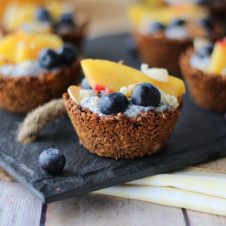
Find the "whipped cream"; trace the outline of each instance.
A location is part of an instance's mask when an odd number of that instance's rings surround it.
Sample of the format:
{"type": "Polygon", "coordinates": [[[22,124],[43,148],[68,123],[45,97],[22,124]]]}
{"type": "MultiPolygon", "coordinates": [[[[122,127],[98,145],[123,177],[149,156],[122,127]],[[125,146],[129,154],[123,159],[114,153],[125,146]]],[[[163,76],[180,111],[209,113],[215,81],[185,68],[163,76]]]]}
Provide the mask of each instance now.
{"type": "Polygon", "coordinates": [[[0,74],[4,75],[5,76],[13,76],[17,77],[28,76],[37,76],[45,72],[45,68],[44,70],[40,65],[38,61],[28,61],[24,62],[16,64],[8,64],[1,66],[0,67],[0,74]]]}

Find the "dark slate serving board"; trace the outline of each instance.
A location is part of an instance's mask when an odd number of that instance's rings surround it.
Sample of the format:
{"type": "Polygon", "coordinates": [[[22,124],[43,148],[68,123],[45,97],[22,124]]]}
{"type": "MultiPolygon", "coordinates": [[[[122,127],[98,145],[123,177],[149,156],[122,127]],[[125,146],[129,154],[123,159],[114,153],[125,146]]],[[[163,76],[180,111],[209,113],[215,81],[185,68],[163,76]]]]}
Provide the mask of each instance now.
{"type": "MultiPolygon", "coordinates": [[[[169,172],[212,160],[218,158],[226,156],[226,126],[223,115],[199,109],[191,101],[187,94],[184,98],[184,108],[178,124],[164,151],[153,156],[134,160],[122,160],[118,161],[99,157],[91,154],[78,144],[78,140],[70,123],[67,117],[58,120],[50,124],[43,132],[39,140],[33,144],[27,145],[22,145],[15,142],[16,131],[18,125],[24,117],[0,111],[0,166],[10,173],[11,175],[44,201],[48,202],[86,193],[125,182],[156,174],[169,172]],[[62,175],[54,177],[45,174],[40,168],[38,164],[38,157],[41,151],[51,147],[59,148],[64,151],[67,159],[66,169],[62,175]]],[[[129,55],[125,47],[126,34],[95,39],[87,43],[86,56],[97,58],[106,58],[116,60],[124,60],[126,64],[132,65],[138,68],[139,62],[134,56],[129,55]]]]}

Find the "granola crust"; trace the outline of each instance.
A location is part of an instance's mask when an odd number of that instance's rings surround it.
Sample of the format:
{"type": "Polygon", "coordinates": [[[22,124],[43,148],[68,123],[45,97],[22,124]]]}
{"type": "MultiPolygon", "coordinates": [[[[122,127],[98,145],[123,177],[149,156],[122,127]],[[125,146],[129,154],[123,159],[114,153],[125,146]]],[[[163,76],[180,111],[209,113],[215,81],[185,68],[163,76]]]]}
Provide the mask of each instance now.
{"type": "Polygon", "coordinates": [[[140,54],[142,61],[149,64],[150,66],[163,68],[167,68],[170,73],[180,76],[180,70],[178,62],[181,54],[188,46],[192,45],[192,41],[190,40],[179,40],[167,39],[165,36],[161,35],[157,36],[151,35],[146,35],[139,32],[137,32],[133,34],[138,46],[138,50],[140,54]]]}
{"type": "Polygon", "coordinates": [[[215,74],[208,74],[200,70],[193,68],[190,64],[190,58],[194,52],[193,48],[189,48],[181,57],[180,64],[183,76],[186,81],[192,98],[195,103],[201,107],[207,109],[219,112],[226,112],[226,78],[215,74]]]}
{"type": "Polygon", "coordinates": [[[124,115],[125,114],[119,113],[120,114],[101,117],[97,114],[87,110],[84,110],[71,99],[68,94],[64,94],[65,105],[69,116],[80,140],[81,144],[91,152],[101,156],[117,159],[131,159],[153,154],[163,149],[167,142],[177,122],[182,106],[182,101],[177,109],[173,110],[168,110],[164,112],[160,113],[153,111],[142,113],[138,116],[134,118],[129,118],[124,115]]]}
{"type": "Polygon", "coordinates": [[[38,76],[27,76],[19,77],[7,76],[7,77],[0,74],[0,107],[8,111],[18,113],[24,113],[28,112],[50,100],[62,96],[62,95],[70,85],[79,83],[81,79],[81,75],[80,60],[76,60],[70,67],[65,67],[58,69],[54,71],[44,73],[38,76]]]}

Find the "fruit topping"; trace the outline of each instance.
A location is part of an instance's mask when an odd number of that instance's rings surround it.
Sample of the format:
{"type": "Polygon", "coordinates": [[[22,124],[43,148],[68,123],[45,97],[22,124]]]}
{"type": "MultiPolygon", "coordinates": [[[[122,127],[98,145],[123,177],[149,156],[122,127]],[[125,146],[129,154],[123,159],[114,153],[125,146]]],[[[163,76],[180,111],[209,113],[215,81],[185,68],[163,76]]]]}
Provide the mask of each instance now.
{"type": "Polygon", "coordinates": [[[184,26],[186,23],[186,21],[182,19],[175,19],[170,23],[170,27],[177,27],[184,26]]]}
{"type": "Polygon", "coordinates": [[[58,56],[59,55],[61,60],[63,64],[69,65],[73,63],[75,60],[76,59],[77,59],[79,54],[77,49],[73,46],[69,44],[65,44],[58,52],[58,56]]]}
{"type": "Polygon", "coordinates": [[[124,112],[127,108],[129,104],[128,100],[126,96],[119,92],[114,92],[116,93],[107,94],[102,96],[100,102],[100,112],[106,115],[116,114],[122,112],[124,112]]]}
{"type": "Polygon", "coordinates": [[[37,20],[43,22],[50,22],[52,21],[51,16],[49,12],[46,8],[42,7],[39,7],[36,14],[37,20]]]}
{"type": "Polygon", "coordinates": [[[44,151],[40,154],[39,159],[39,163],[43,170],[45,170],[48,174],[52,174],[52,175],[61,173],[62,172],[64,168],[66,163],[66,159],[65,156],[57,149],[51,148],[49,149],[44,151]]]}
{"type": "Polygon", "coordinates": [[[135,88],[132,94],[132,102],[133,104],[142,106],[147,107],[151,106],[155,107],[159,105],[160,104],[161,96],[160,92],[156,87],[149,83],[139,83],[135,88]]]}
{"type": "Polygon", "coordinates": [[[42,50],[39,57],[39,61],[41,66],[42,67],[46,69],[51,69],[49,70],[56,68],[60,65],[61,61],[60,63],[60,57],[54,50],[50,49],[46,49],[42,50]]]}
{"type": "Polygon", "coordinates": [[[224,40],[219,41],[215,44],[213,52],[211,56],[211,62],[210,60],[209,70],[207,70],[211,73],[219,74],[219,76],[226,67],[226,38],[222,39],[224,40]]]}
{"type": "Polygon", "coordinates": [[[169,75],[169,82],[161,82],[153,79],[140,71],[125,65],[106,60],[98,60],[86,59],[81,61],[82,68],[85,76],[92,88],[94,89],[96,85],[100,85],[107,88],[113,92],[119,92],[122,87],[126,87],[132,84],[137,84],[143,82],[150,83],[157,87],[167,94],[169,94],[178,97],[182,96],[185,92],[185,87],[184,82],[180,79],[174,77],[169,75]]]}
{"type": "Polygon", "coordinates": [[[198,51],[198,49],[208,46],[212,45],[212,44],[208,39],[202,38],[195,38],[193,42],[194,47],[195,51],[198,51]]]}
{"type": "Polygon", "coordinates": [[[68,91],[69,96],[72,98],[75,103],[80,104],[81,100],[80,91],[81,91],[81,87],[77,86],[70,86],[67,91],[68,91]]]}
{"type": "Polygon", "coordinates": [[[37,60],[42,50],[47,48],[56,50],[57,49],[61,48],[63,45],[63,41],[58,36],[49,34],[34,34],[22,32],[18,32],[13,34],[12,34],[5,37],[1,40],[0,41],[0,56],[1,60],[2,60],[13,63],[21,63],[21,62],[37,60]]]}
{"type": "Polygon", "coordinates": [[[68,27],[73,28],[75,27],[74,16],[72,13],[65,13],[67,14],[63,14],[60,19],[58,23],[58,27],[62,27],[64,26],[68,27]]]}
{"type": "Polygon", "coordinates": [[[71,21],[71,16],[73,16],[73,13],[65,13],[69,11],[72,12],[74,11],[74,4],[69,1],[49,1],[43,2],[42,7],[38,2],[32,1],[28,1],[24,4],[11,3],[5,10],[3,17],[3,23],[5,28],[10,31],[14,31],[20,29],[26,24],[35,23],[37,22],[46,23],[53,25],[59,21],[60,21],[64,24],[70,25],[70,27],[74,26],[74,17],[71,21]]]}
{"type": "Polygon", "coordinates": [[[141,66],[141,70],[142,72],[150,77],[155,80],[162,82],[169,82],[169,75],[167,70],[166,69],[158,68],[148,68],[150,67],[146,64],[142,64],[141,66]]]}
{"type": "Polygon", "coordinates": [[[200,18],[206,15],[206,11],[202,8],[195,5],[187,4],[182,5],[170,6],[162,7],[157,10],[155,8],[151,8],[141,4],[137,4],[132,6],[129,8],[129,15],[131,19],[131,20],[136,28],[141,28],[146,21],[157,21],[161,22],[165,24],[170,24],[171,21],[176,19],[179,18],[184,18],[187,20],[192,20],[200,18]]]}
{"type": "Polygon", "coordinates": [[[104,86],[102,85],[95,85],[93,88],[93,90],[97,93],[101,93],[108,94],[113,92],[104,86]]]}
{"type": "Polygon", "coordinates": [[[204,47],[198,49],[196,53],[198,57],[202,58],[206,57],[210,57],[213,51],[213,46],[212,45],[208,45],[204,47]]]}
{"type": "Polygon", "coordinates": [[[148,31],[150,33],[152,33],[164,31],[165,27],[166,26],[162,23],[158,22],[154,22],[150,24],[148,31]]]}
{"type": "Polygon", "coordinates": [[[205,28],[206,30],[210,32],[213,31],[214,27],[214,23],[210,17],[204,17],[206,18],[202,18],[199,22],[199,24],[205,28]]]}
{"type": "Polygon", "coordinates": [[[133,91],[136,86],[137,85],[132,84],[127,87],[122,87],[120,90],[120,92],[124,94],[125,96],[130,97],[132,96],[133,91]]]}
{"type": "Polygon", "coordinates": [[[92,89],[88,82],[86,78],[83,78],[81,83],[81,87],[84,89],[92,89]]]}

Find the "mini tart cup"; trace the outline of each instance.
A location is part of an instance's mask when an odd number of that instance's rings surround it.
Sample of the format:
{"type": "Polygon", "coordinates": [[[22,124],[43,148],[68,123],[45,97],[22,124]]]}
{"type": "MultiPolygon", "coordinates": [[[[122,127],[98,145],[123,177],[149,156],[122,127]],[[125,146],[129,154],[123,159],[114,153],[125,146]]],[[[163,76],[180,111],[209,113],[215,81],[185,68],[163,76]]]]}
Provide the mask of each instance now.
{"type": "Polygon", "coordinates": [[[221,76],[214,74],[209,74],[200,70],[194,68],[190,65],[190,61],[191,57],[194,52],[193,48],[189,48],[181,57],[180,64],[183,76],[186,81],[192,98],[195,103],[201,107],[207,109],[219,112],[226,112],[226,77],[221,76]]]}
{"type": "Polygon", "coordinates": [[[170,136],[178,120],[182,106],[182,102],[180,99],[180,104],[178,108],[173,110],[169,110],[159,113],[152,111],[145,113],[141,113],[138,117],[132,118],[127,118],[124,114],[120,113],[116,115],[104,116],[102,117],[97,114],[82,108],[71,99],[68,94],[64,94],[65,106],[72,123],[80,140],[80,143],[91,152],[99,156],[108,157],[116,159],[131,159],[147,155],[151,155],[161,150],[165,147],[170,136]]]}
{"type": "MultiPolygon", "coordinates": [[[[142,61],[149,64],[150,66],[164,68],[168,69],[170,73],[175,75],[181,77],[180,65],[179,64],[179,59],[181,55],[187,48],[193,44],[193,39],[189,38],[181,40],[167,38],[163,33],[157,34],[151,35],[153,34],[145,34],[141,32],[134,32],[133,35],[138,47],[138,50],[140,54],[142,61]]],[[[224,32],[223,25],[220,23],[216,25],[214,32],[209,35],[209,39],[214,41],[219,38],[223,37],[224,32]]]]}
{"type": "Polygon", "coordinates": [[[135,32],[134,37],[137,43],[140,56],[143,62],[148,63],[150,66],[155,67],[166,68],[170,71],[169,72],[178,76],[180,75],[179,58],[181,54],[188,46],[192,45],[192,41],[190,40],[178,40],[168,39],[163,35],[147,35],[140,32],[135,32]]]}
{"type": "Polygon", "coordinates": [[[81,79],[81,75],[80,60],[77,59],[70,67],[64,67],[57,69],[53,71],[46,72],[37,76],[24,76],[20,77],[10,76],[4,76],[0,74],[0,107],[8,111],[18,113],[24,113],[28,112],[45,103],[55,98],[61,97],[63,93],[67,90],[68,86],[79,83],[81,79]]]}

